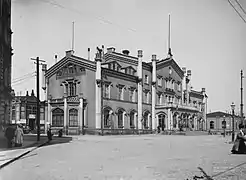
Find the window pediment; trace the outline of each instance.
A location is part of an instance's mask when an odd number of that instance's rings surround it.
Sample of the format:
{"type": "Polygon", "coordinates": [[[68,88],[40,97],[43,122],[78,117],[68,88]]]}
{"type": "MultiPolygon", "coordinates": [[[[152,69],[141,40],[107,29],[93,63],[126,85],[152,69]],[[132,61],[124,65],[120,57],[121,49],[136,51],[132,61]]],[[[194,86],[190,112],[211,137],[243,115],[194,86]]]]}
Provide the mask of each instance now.
{"type": "Polygon", "coordinates": [[[72,63],[70,63],[66,65],[59,70],[57,71],[56,76],[58,78],[70,77],[73,76],[78,75],[85,74],[86,71],[85,68],[72,63]]]}

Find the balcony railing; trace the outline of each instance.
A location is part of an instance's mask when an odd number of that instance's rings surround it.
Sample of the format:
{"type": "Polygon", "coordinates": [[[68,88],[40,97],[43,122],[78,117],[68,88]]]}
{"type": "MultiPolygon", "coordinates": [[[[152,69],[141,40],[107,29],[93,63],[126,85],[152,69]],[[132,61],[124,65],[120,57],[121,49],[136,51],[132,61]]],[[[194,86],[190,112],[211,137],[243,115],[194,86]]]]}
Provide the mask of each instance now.
{"type": "Polygon", "coordinates": [[[196,107],[189,105],[184,105],[183,103],[183,105],[175,103],[170,103],[172,104],[166,103],[162,104],[156,105],[156,108],[169,108],[180,109],[184,109],[194,111],[199,111],[199,109],[200,108],[196,107]]]}

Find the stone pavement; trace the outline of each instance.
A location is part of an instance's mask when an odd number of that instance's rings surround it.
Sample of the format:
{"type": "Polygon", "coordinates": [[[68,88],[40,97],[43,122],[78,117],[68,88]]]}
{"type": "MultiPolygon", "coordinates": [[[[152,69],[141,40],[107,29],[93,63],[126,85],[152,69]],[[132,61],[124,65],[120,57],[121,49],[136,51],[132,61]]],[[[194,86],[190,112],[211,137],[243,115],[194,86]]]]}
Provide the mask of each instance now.
{"type": "Polygon", "coordinates": [[[124,180],[128,179],[139,180],[148,180],[153,179],[160,180],[173,179],[184,180],[195,175],[201,176],[202,174],[198,167],[200,167],[215,180],[230,179],[241,180],[245,180],[246,174],[246,155],[234,155],[230,154],[231,144],[226,143],[231,139],[228,137],[224,138],[220,136],[165,136],[161,135],[107,136],[86,136],[79,136],[69,143],[57,144],[50,146],[45,146],[34,151],[24,158],[19,160],[0,170],[0,179],[9,180],[18,178],[20,180],[30,179],[35,180],[41,180],[52,179],[50,180],[63,179],[75,180],[86,179],[100,180],[107,179],[124,180]]]}

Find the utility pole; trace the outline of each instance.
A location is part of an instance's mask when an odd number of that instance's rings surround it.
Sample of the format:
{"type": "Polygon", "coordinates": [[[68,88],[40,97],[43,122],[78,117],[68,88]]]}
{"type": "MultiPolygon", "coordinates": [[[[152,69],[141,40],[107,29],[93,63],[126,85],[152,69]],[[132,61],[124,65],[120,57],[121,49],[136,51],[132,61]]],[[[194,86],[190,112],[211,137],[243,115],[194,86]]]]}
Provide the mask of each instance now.
{"type": "Polygon", "coordinates": [[[45,62],[44,60],[40,60],[38,56],[36,59],[32,58],[30,59],[36,61],[36,63],[34,62],[36,65],[36,74],[37,72],[36,79],[36,87],[37,99],[37,103],[36,101],[37,105],[36,105],[37,107],[36,118],[37,134],[37,141],[41,140],[40,139],[40,100],[39,93],[40,95],[39,82],[39,65],[43,65],[43,64],[39,62],[45,62]]]}
{"type": "Polygon", "coordinates": [[[244,114],[243,111],[243,77],[244,79],[243,74],[243,70],[241,70],[241,89],[240,87],[241,93],[241,99],[240,110],[241,120],[241,124],[245,123],[243,121],[244,114]]]}

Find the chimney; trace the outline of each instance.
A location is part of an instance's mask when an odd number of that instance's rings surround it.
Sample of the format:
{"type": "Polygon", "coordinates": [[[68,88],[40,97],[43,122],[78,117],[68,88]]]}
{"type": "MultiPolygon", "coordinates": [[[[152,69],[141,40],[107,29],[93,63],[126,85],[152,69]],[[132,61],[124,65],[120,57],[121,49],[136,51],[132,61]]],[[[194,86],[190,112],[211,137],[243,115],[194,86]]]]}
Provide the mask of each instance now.
{"type": "Polygon", "coordinates": [[[123,54],[128,56],[130,52],[129,50],[123,50],[122,53],[123,54]]]}
{"type": "Polygon", "coordinates": [[[143,51],[142,50],[138,50],[138,75],[139,79],[142,79],[142,63],[143,51]]]}
{"type": "Polygon", "coordinates": [[[157,59],[156,61],[156,55],[152,55],[152,82],[156,82],[156,63],[157,59]]]}
{"type": "Polygon", "coordinates": [[[98,52],[97,51],[95,60],[96,62],[96,80],[101,80],[101,68],[102,56],[102,52],[98,52]]]}
{"type": "Polygon", "coordinates": [[[205,88],[202,88],[202,93],[205,93],[205,88]]]}
{"type": "Polygon", "coordinates": [[[26,96],[29,96],[28,91],[26,91],[26,96]]]}
{"type": "Polygon", "coordinates": [[[66,51],[66,57],[71,57],[74,53],[74,51],[72,50],[68,50],[70,51],[66,51]]]}
{"type": "Polygon", "coordinates": [[[115,52],[115,48],[113,47],[109,47],[111,48],[107,48],[107,53],[110,53],[115,52]]]}
{"type": "Polygon", "coordinates": [[[36,96],[34,94],[34,90],[32,88],[31,96],[36,96]]]}
{"type": "Polygon", "coordinates": [[[90,60],[90,48],[88,48],[88,60],[90,60]]]}
{"type": "Polygon", "coordinates": [[[57,55],[55,55],[55,63],[57,63],[57,55]]]}

